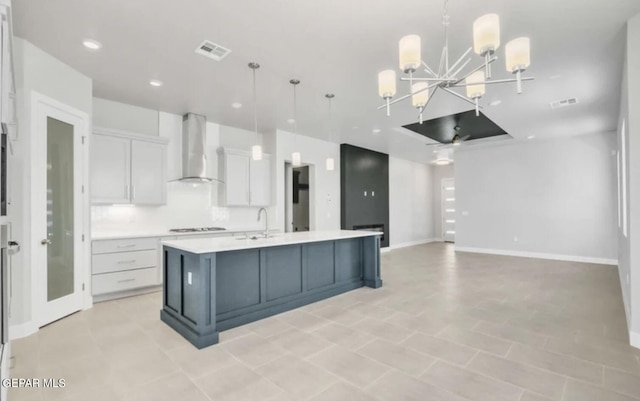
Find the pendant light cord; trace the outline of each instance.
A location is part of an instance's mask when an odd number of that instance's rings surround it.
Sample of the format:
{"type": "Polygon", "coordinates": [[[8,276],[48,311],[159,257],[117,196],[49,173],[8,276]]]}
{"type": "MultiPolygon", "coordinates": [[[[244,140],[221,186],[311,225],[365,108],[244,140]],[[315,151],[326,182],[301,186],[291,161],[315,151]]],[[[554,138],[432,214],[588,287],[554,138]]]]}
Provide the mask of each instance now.
{"type": "Polygon", "coordinates": [[[257,107],[257,96],[256,75],[256,69],[253,69],[253,86],[254,108],[254,130],[256,137],[256,143],[260,142],[259,141],[258,128],[257,107]]]}

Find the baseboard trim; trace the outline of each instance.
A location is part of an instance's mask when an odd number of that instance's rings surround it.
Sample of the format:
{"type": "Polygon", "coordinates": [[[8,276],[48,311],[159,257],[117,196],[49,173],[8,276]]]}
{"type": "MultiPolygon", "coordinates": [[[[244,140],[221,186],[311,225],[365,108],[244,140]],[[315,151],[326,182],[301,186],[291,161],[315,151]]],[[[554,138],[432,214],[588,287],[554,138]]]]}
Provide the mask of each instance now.
{"type": "Polygon", "coordinates": [[[640,349],[640,333],[632,331],[630,331],[629,334],[630,341],[630,345],[636,348],[640,349]]]}
{"type": "Polygon", "coordinates": [[[9,334],[10,340],[15,340],[21,338],[26,337],[37,332],[39,327],[31,321],[29,321],[24,323],[11,325],[9,327],[9,334]]]}
{"type": "Polygon", "coordinates": [[[566,255],[542,253],[519,251],[501,250],[480,248],[464,247],[455,246],[455,252],[463,252],[478,253],[498,255],[545,259],[563,261],[610,265],[618,266],[618,259],[597,258],[577,256],[573,255],[566,255]]]}
{"type": "Polygon", "coordinates": [[[391,250],[413,246],[420,245],[428,243],[440,241],[438,239],[434,238],[429,238],[431,239],[426,239],[420,240],[401,243],[392,245],[389,247],[391,250]]]}

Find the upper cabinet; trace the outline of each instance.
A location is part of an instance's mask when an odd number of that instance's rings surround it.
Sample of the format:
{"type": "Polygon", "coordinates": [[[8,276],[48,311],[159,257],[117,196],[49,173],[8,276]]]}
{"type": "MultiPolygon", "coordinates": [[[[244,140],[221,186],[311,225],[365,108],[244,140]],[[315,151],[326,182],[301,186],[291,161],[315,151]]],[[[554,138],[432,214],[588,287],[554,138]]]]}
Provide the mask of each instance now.
{"type": "Polygon", "coordinates": [[[222,187],[220,194],[220,201],[222,205],[229,206],[267,206],[271,204],[271,156],[267,154],[263,154],[263,159],[258,161],[253,160],[250,152],[239,150],[223,148],[219,152],[220,156],[219,161],[220,170],[225,183],[222,187]]]}
{"type": "Polygon", "coordinates": [[[91,141],[91,190],[92,204],[121,204],[162,205],[166,203],[167,181],[167,140],[163,138],[121,133],[103,130],[95,131],[91,141]]]}

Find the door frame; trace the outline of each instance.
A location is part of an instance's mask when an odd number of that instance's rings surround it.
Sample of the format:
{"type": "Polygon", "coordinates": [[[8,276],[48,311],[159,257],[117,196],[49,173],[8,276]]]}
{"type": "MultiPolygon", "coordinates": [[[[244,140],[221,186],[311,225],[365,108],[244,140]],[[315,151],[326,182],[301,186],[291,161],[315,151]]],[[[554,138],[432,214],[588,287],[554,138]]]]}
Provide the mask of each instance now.
{"type": "MultiPolygon", "coordinates": [[[[88,179],[89,175],[89,144],[91,128],[91,122],[88,114],[35,91],[31,91],[30,126],[30,147],[29,145],[31,177],[36,177],[35,172],[46,168],[46,158],[37,159],[34,155],[43,153],[43,146],[46,155],[46,130],[41,130],[41,122],[45,111],[41,108],[54,109],[72,117],[75,121],[73,125],[78,129],[81,139],[79,150],[81,154],[74,159],[80,161],[80,165],[74,164],[74,170],[81,167],[80,178],[80,191],[77,186],[74,195],[74,202],[75,208],[80,208],[79,214],[81,221],[75,226],[81,228],[81,232],[77,233],[74,252],[79,252],[75,259],[74,269],[80,269],[81,309],[89,309],[93,303],[91,292],[90,227],[90,204],[88,179]]],[[[43,290],[46,286],[46,275],[38,274],[43,265],[46,265],[46,256],[41,252],[42,246],[37,235],[40,231],[42,222],[45,218],[45,213],[36,194],[41,194],[42,188],[46,183],[35,179],[30,179],[30,199],[31,275],[31,319],[35,331],[45,324],[42,307],[46,294],[43,290]]]]}

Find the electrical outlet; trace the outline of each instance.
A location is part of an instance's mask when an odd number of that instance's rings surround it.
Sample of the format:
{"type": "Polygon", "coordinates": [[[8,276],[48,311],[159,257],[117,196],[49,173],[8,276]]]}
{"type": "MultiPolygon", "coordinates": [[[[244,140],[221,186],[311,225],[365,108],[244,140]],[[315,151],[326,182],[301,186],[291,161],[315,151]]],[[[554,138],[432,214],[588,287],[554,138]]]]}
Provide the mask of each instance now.
{"type": "Polygon", "coordinates": [[[187,279],[188,285],[192,285],[192,272],[188,272],[187,277],[187,279]]]}

